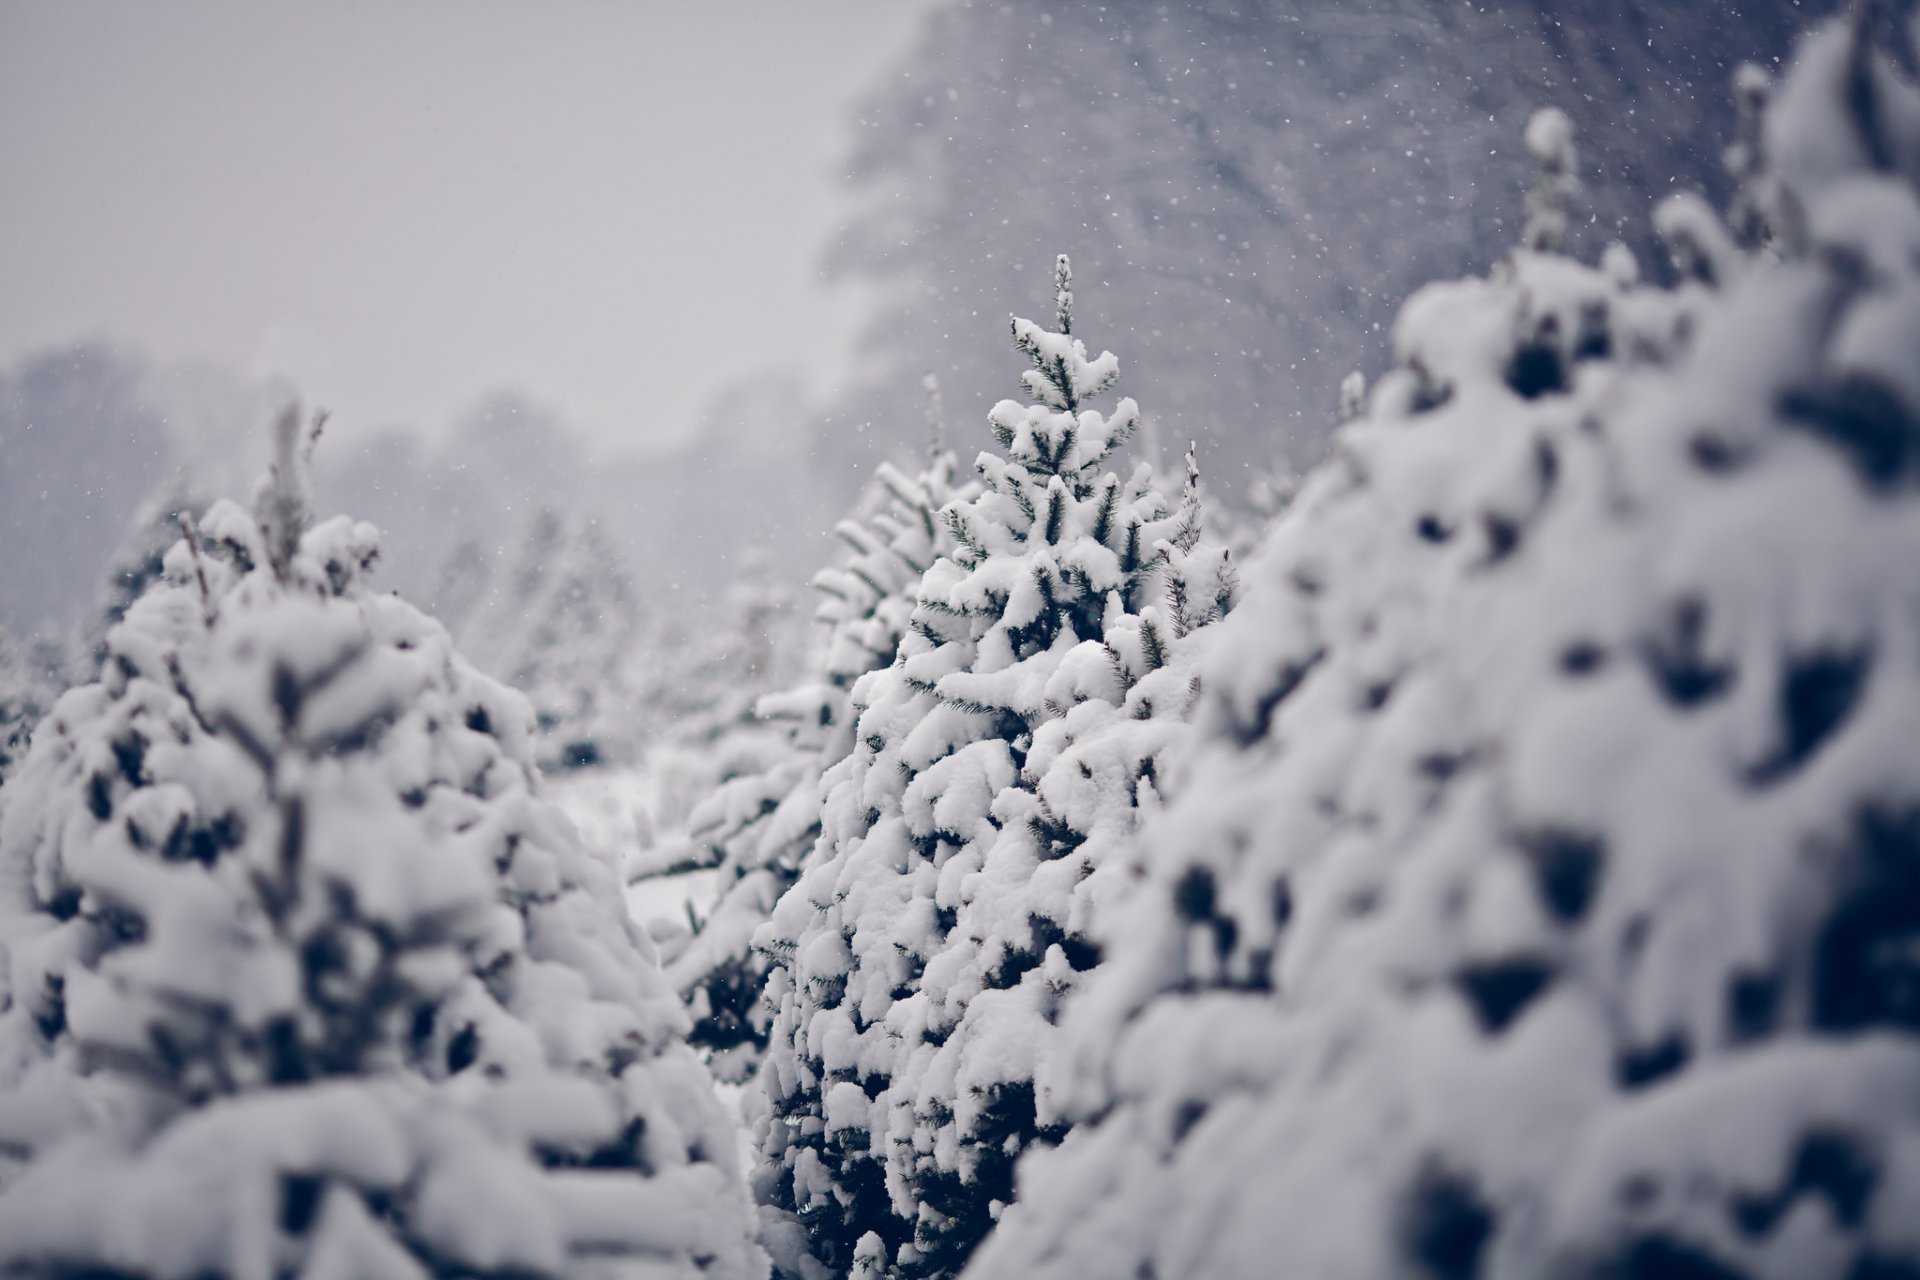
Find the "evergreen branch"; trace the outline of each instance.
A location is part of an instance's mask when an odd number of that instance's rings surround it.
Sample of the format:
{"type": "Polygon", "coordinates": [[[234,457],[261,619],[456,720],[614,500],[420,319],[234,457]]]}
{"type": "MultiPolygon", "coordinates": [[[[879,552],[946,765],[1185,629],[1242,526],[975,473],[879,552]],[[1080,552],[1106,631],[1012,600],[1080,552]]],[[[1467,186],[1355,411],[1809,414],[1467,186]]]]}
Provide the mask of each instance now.
{"type": "Polygon", "coordinates": [[[833,531],[834,536],[854,552],[860,554],[868,554],[877,549],[879,544],[872,534],[852,520],[842,520],[835,525],[833,531]]]}
{"type": "Polygon", "coordinates": [[[313,456],[326,426],[330,419],[330,412],[324,409],[318,409],[315,414],[308,433],[303,450],[303,463],[310,468],[313,456]]]}
{"type": "Polygon", "coordinates": [[[1168,652],[1164,641],[1161,637],[1154,612],[1150,610],[1141,615],[1140,630],[1143,657],[1149,671],[1157,670],[1166,665],[1168,660],[1168,652]]]}
{"type": "Polygon", "coordinates": [[[1202,535],[1202,501],[1200,489],[1200,474],[1196,459],[1197,442],[1190,442],[1185,458],[1186,473],[1182,496],[1180,520],[1173,544],[1181,553],[1190,553],[1198,544],[1202,535]]]}
{"type": "Polygon", "coordinates": [[[1017,477],[1012,484],[1009,496],[1030,523],[1036,519],[1036,511],[1032,499],[1027,493],[1025,484],[1017,477]]]}
{"type": "MultiPolygon", "coordinates": [[[[1036,367],[1042,367],[1044,358],[1037,344],[1023,335],[1020,328],[1021,320],[1018,316],[1010,318],[1010,325],[1014,343],[1017,349],[1029,357],[1036,367]]],[[[1024,382],[1021,390],[1026,390],[1024,382]]]]}
{"type": "Polygon", "coordinates": [[[956,544],[974,558],[976,562],[986,559],[989,555],[986,549],[978,540],[967,521],[964,514],[958,506],[947,507],[943,514],[949,529],[953,534],[956,544]]]}
{"type": "Polygon", "coordinates": [[[1189,592],[1185,574],[1177,567],[1170,566],[1167,576],[1165,595],[1176,639],[1185,637],[1193,628],[1188,614],[1189,592]]]}
{"type": "Polygon", "coordinates": [[[1047,516],[1043,526],[1043,541],[1049,545],[1057,545],[1063,532],[1065,512],[1065,494],[1063,485],[1054,484],[1049,487],[1047,516]]]}
{"type": "Polygon", "coordinates": [[[1077,421],[1061,432],[1055,449],[1049,460],[1049,470],[1058,475],[1065,460],[1071,452],[1078,439],[1078,427],[1077,421]]]}
{"type": "Polygon", "coordinates": [[[868,587],[872,593],[874,605],[883,600],[888,594],[881,584],[862,568],[857,566],[849,566],[847,573],[868,587]]]}
{"type": "Polygon", "coordinates": [[[1238,574],[1232,560],[1231,549],[1223,550],[1222,559],[1216,573],[1214,602],[1216,618],[1222,618],[1232,611],[1239,594],[1238,574]]]}
{"type": "Polygon", "coordinates": [[[1043,616],[1053,614],[1058,608],[1058,594],[1054,588],[1053,575],[1045,563],[1034,565],[1032,576],[1044,604],[1043,616]]]}
{"type": "Polygon", "coordinates": [[[1111,534],[1118,500],[1119,482],[1117,477],[1109,474],[1104,482],[1094,521],[1093,536],[1096,542],[1105,546],[1111,534]]]}
{"type": "Polygon", "coordinates": [[[178,514],[178,519],[192,562],[202,609],[203,621],[210,632],[216,623],[216,612],[205,571],[201,546],[191,512],[183,511],[178,514]]]}
{"type": "Polygon", "coordinates": [[[1056,357],[1050,366],[1042,366],[1048,378],[1059,391],[1064,402],[1065,410],[1070,413],[1076,413],[1078,409],[1078,402],[1071,376],[1066,364],[1064,357],[1056,357]]]}
{"type": "Polygon", "coordinates": [[[890,555],[916,579],[922,577],[930,566],[932,562],[924,562],[915,558],[896,546],[890,546],[888,550],[890,555]]]}
{"type": "Polygon", "coordinates": [[[971,714],[984,715],[992,715],[1010,709],[1000,706],[981,702],[976,699],[945,694],[935,689],[932,695],[941,703],[971,714]]]}

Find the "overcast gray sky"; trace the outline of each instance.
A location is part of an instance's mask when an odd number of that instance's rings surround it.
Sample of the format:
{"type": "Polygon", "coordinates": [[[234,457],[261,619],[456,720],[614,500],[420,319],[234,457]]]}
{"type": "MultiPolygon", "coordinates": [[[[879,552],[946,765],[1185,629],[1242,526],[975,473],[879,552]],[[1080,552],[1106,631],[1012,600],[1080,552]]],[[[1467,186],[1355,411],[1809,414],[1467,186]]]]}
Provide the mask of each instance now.
{"type": "Polygon", "coordinates": [[[906,42],[925,4],[886,0],[526,4],[334,2],[299,6],[212,0],[160,4],[0,1],[0,363],[81,336],[126,342],[162,360],[210,359],[255,375],[288,375],[346,429],[404,421],[438,426],[491,387],[522,387],[604,443],[666,441],[734,374],[779,361],[835,377],[855,318],[855,301],[817,283],[817,252],[840,207],[835,169],[848,137],[850,103],[906,42]]]}

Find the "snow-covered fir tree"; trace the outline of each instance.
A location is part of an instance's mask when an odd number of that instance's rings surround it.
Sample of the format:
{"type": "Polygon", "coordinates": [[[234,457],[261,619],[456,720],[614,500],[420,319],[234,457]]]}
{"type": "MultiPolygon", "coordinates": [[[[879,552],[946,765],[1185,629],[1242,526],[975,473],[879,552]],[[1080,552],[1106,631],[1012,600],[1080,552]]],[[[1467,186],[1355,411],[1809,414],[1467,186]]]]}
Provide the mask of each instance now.
{"type": "Polygon", "coordinates": [[[814,619],[822,640],[811,679],[758,700],[758,718],[781,728],[786,748],[766,767],[725,781],[691,813],[686,827],[693,842],[718,871],[719,887],[690,941],[668,964],[669,975],[688,997],[696,1020],[693,1041],[714,1051],[716,1069],[738,1078],[751,1073],[767,1040],[770,1011],[763,998],[768,959],[751,946],[752,935],[793,882],[820,832],[821,777],[847,757],[854,747],[853,686],[864,674],[891,664],[909,621],[920,580],[937,558],[952,551],[952,537],[940,513],[949,502],[974,490],[956,481],[957,459],[942,443],[936,399],[929,398],[930,457],[915,475],[885,463],[878,470],[862,513],[841,522],[834,532],[845,547],[840,562],[816,574],[812,584],[819,598],[814,619]]]}
{"type": "Polygon", "coordinates": [[[582,849],[569,822],[541,798],[527,700],[468,666],[433,619],[364,583],[377,546],[374,529],[343,517],[313,522],[295,413],[288,412],[253,512],[222,501],[165,556],[165,570],[110,632],[98,681],[65,693],[41,725],[0,820],[0,1271],[27,1276],[254,1277],[577,1276],[765,1276],[731,1129],[685,1036],[686,1018],[645,937],[624,915],[614,871],[582,849]]]}
{"type": "Polygon", "coordinates": [[[1103,934],[1111,958],[1069,1016],[1075,1051],[1058,1064],[1085,1124],[1019,1169],[1019,1197],[975,1263],[978,1276],[1878,1277],[1920,1272],[1920,575],[1920,87],[1844,21],[1809,36],[1764,115],[1768,251],[1749,257],[1700,201],[1677,196],[1656,219],[1682,260],[1676,291],[1634,285],[1630,258],[1611,252],[1599,271],[1543,249],[1517,251],[1488,278],[1430,286],[1407,302],[1395,331],[1397,363],[1273,531],[1238,610],[1213,639],[1199,748],[1178,799],[1150,831],[1149,883],[1103,934]]]}
{"type": "Polygon", "coordinates": [[[573,518],[548,506],[535,511],[517,543],[512,563],[503,578],[496,578],[486,550],[471,541],[457,546],[442,570],[440,589],[455,620],[446,624],[471,645],[477,665],[525,694],[533,703],[538,731],[537,763],[550,772],[632,761],[638,756],[644,727],[639,695],[628,680],[631,656],[642,632],[638,593],[624,559],[591,516],[573,518]]]}
{"type": "Polygon", "coordinates": [[[979,455],[980,490],[942,511],[953,548],[925,573],[896,660],[855,683],[855,748],[825,779],[821,836],[798,881],[754,940],[778,959],[767,990],[778,1011],[762,1076],[772,1112],[762,1131],[758,1192],[793,1221],[769,1232],[777,1265],[793,1274],[952,1275],[1010,1199],[1013,1161],[1025,1147],[1059,1137],[1062,1115],[1035,1073],[1053,1049],[1058,1008],[1100,956],[1086,934],[1099,898],[1122,881],[1122,844],[1140,813],[1153,808],[1159,758],[1180,735],[1196,688],[1190,671],[1194,629],[1232,604],[1229,561],[1199,541],[1197,499],[1173,509],[1143,463],[1127,481],[1107,468],[1139,418],[1131,398],[1105,413],[1091,405],[1116,382],[1119,361],[1108,351],[1093,359],[1072,329],[1071,275],[1064,256],[1057,263],[1055,325],[1013,321],[1013,340],[1034,366],[1022,376],[1034,404],[1001,401],[988,416],[999,451],[979,455]]]}

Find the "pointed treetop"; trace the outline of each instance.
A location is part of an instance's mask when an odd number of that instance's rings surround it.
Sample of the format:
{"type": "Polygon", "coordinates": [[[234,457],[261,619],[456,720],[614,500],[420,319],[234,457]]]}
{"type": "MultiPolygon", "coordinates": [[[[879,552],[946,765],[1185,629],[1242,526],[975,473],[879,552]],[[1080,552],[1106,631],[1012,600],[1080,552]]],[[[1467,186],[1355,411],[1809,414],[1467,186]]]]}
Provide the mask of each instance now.
{"type": "Polygon", "coordinates": [[[1185,473],[1178,529],[1173,545],[1181,553],[1191,552],[1199,544],[1202,534],[1201,507],[1201,481],[1197,458],[1197,441],[1190,441],[1185,454],[1185,473]]]}
{"type": "Polygon", "coordinates": [[[1540,252],[1563,251],[1571,222],[1573,205],[1582,187],[1576,172],[1577,160],[1572,121],[1561,109],[1543,106],[1530,117],[1524,134],[1525,144],[1539,167],[1535,183],[1526,196],[1526,221],[1522,236],[1523,247],[1540,252]]]}
{"type": "Polygon", "coordinates": [[[1736,139],[1723,153],[1724,168],[1735,183],[1735,192],[1726,212],[1729,228],[1743,247],[1760,248],[1773,239],[1773,210],[1778,196],[1771,191],[1764,132],[1766,111],[1773,89],[1772,78],[1764,68],[1747,61],[1735,69],[1733,95],[1738,114],[1736,139]]]}
{"type": "Polygon", "coordinates": [[[301,409],[296,400],[284,407],[273,428],[274,457],[256,496],[255,517],[264,536],[269,563],[278,582],[286,583],[302,535],[311,521],[310,494],[307,472],[313,447],[324,424],[324,415],[317,415],[306,448],[301,448],[301,409]]]}
{"type": "Polygon", "coordinates": [[[1072,306],[1073,302],[1071,266],[1069,256],[1063,253],[1057,256],[1055,267],[1056,301],[1056,330],[1063,335],[1070,335],[1072,331],[1072,306]]]}
{"type": "Polygon", "coordinates": [[[1014,343],[1034,365],[1021,375],[1022,384],[1035,404],[1024,407],[1011,400],[1000,401],[988,415],[993,434],[1011,460],[1039,475],[1070,475],[1076,488],[1090,479],[1090,473],[1135,432],[1139,407],[1129,398],[1122,398],[1110,417],[1083,407],[1086,401],[1109,390],[1118,378],[1119,359],[1109,350],[1090,360],[1084,343],[1066,331],[1072,320],[1071,266],[1065,254],[1056,260],[1056,321],[1062,328],[1051,330],[1016,315],[1011,322],[1014,343]]]}
{"type": "Polygon", "coordinates": [[[1367,387],[1365,375],[1357,369],[1348,373],[1339,386],[1338,421],[1343,424],[1358,418],[1365,410],[1367,387]]]}

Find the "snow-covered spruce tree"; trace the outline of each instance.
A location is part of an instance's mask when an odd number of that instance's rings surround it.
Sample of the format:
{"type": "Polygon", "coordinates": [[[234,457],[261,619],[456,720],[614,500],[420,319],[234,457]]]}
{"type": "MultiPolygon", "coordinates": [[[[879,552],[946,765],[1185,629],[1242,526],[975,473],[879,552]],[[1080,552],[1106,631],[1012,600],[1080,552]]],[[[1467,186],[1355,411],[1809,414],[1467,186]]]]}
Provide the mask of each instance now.
{"type": "Polygon", "coordinates": [[[469,667],[437,624],[398,598],[363,586],[377,535],[344,517],[312,524],[291,410],[253,514],[223,501],[166,558],[166,570],[110,633],[99,681],[67,692],[44,721],[0,818],[0,1272],[30,1276],[273,1277],[764,1275],[732,1133],[684,1036],[686,1018],[643,937],[625,917],[613,871],[584,852],[566,819],[539,797],[526,700],[469,667]]]}
{"type": "Polygon", "coordinates": [[[980,491],[943,511],[954,548],[927,571],[896,660],[855,684],[856,746],[825,778],[821,836],[803,871],[754,942],[777,958],[767,992],[778,1011],[762,1078],[771,1103],[757,1185],[762,1200],[795,1216],[798,1228],[771,1233],[777,1265],[794,1273],[948,1276],[957,1270],[1010,1197],[1012,1162],[1023,1148],[1061,1133],[1056,1105],[1034,1075],[1052,1049],[1057,1008],[1099,956],[1086,937],[1089,911],[1119,870],[1118,845],[1153,799],[1158,758],[1180,732],[1193,695],[1187,631],[1231,604],[1226,558],[1198,544],[1196,503],[1171,511],[1143,463],[1130,481],[1104,469],[1139,417],[1131,398],[1108,415],[1089,406],[1118,376],[1111,352],[1092,360],[1073,333],[1069,267],[1059,259],[1055,328],[1014,320],[1014,340],[1035,366],[1022,379],[1036,404],[998,403],[988,417],[1000,451],[979,456],[980,491]],[[1185,583],[1186,603],[1170,611],[1159,602],[1173,579],[1185,583]]]}
{"type": "Polygon", "coordinates": [[[1214,637],[1198,752],[1152,831],[1151,879],[1105,937],[1111,958],[1070,1015],[1078,1125],[1065,1145],[1022,1163],[1018,1198],[975,1263],[979,1276],[1877,1277],[1920,1274],[1920,575],[1920,90],[1845,23],[1810,35],[1764,117],[1773,252],[1746,257],[1700,202],[1682,198],[1657,219],[1686,261],[1677,292],[1637,288],[1620,253],[1598,272],[1547,251],[1518,251],[1490,277],[1423,289],[1401,312],[1392,371],[1268,539],[1241,607],[1214,637]]]}
{"type": "Polygon", "coordinates": [[[885,463],[879,468],[862,510],[836,527],[844,557],[812,579],[819,601],[814,617],[822,638],[816,668],[809,681],[759,699],[758,715],[785,733],[786,749],[765,768],[725,781],[692,812],[686,828],[719,873],[720,887],[691,939],[667,967],[669,976],[688,998],[695,1021],[692,1042],[713,1051],[715,1070],[729,1078],[744,1078],[755,1069],[766,1043],[771,1012],[762,997],[769,960],[751,946],[752,936],[799,874],[801,863],[820,835],[821,777],[851,753],[854,743],[853,687],[859,678],[891,663],[910,618],[919,581],[936,559],[952,550],[952,538],[940,513],[955,496],[970,496],[974,487],[956,484],[956,459],[935,433],[930,459],[915,475],[885,463]]]}
{"type": "Polygon", "coordinates": [[[629,659],[640,632],[639,598],[626,564],[592,517],[572,519],[550,508],[540,508],[531,518],[506,581],[493,591],[484,553],[469,544],[457,548],[442,574],[442,585],[456,613],[464,616],[461,633],[472,638],[476,664],[524,693],[534,705],[537,730],[536,760],[543,769],[554,772],[612,763],[629,763],[639,754],[638,696],[626,681],[629,659]]]}

